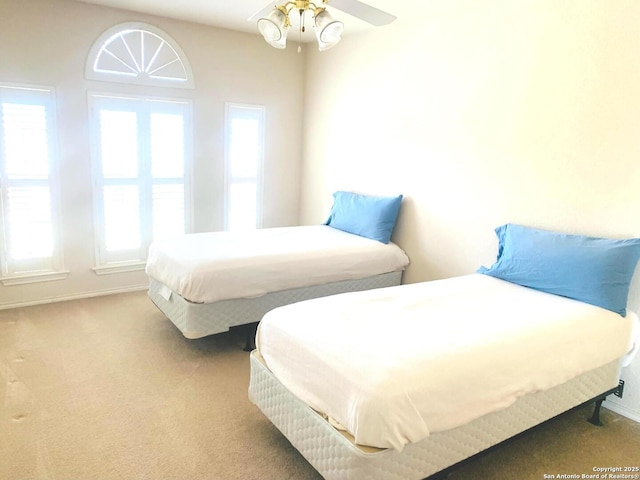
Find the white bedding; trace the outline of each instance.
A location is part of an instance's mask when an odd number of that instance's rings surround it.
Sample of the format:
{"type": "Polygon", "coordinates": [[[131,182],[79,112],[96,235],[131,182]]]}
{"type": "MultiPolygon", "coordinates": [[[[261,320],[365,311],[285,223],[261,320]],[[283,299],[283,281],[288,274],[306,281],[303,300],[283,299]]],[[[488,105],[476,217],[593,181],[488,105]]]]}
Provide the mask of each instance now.
{"type": "Polygon", "coordinates": [[[631,348],[631,328],[638,318],[630,312],[626,318],[598,307],[523,287],[488,276],[474,274],[450,279],[339,295],[302,302],[278,308],[266,314],[259,326],[257,347],[268,367],[287,389],[314,409],[323,413],[354,436],[357,444],[401,450],[406,444],[426,438],[429,434],[454,428],[490,412],[506,408],[525,394],[547,389],[620,358],[631,348]]]}
{"type": "Polygon", "coordinates": [[[341,231],[325,225],[309,226],[273,228],[242,232],[217,232],[186,235],[155,242],[150,246],[146,269],[146,273],[189,301],[196,303],[210,303],[221,300],[254,297],[277,291],[345,280],[352,280],[402,270],[410,263],[405,253],[394,243],[387,244],[341,231]]]}

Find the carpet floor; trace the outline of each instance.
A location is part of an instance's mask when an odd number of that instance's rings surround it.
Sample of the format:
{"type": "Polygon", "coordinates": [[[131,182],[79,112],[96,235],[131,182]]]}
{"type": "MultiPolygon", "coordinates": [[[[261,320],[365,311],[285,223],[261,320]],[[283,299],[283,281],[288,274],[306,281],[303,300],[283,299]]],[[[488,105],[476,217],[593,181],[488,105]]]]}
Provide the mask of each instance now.
{"type": "MultiPolygon", "coordinates": [[[[318,480],[320,476],[248,399],[249,357],[243,350],[245,337],[242,329],[198,340],[188,340],[155,308],[144,291],[0,311],[0,480],[220,479],[318,480]]],[[[449,480],[538,480],[576,474],[580,479],[594,473],[594,467],[631,467],[640,465],[640,424],[607,410],[603,410],[604,427],[594,427],[585,420],[591,413],[591,407],[579,408],[459,467],[449,475],[449,480]]]]}

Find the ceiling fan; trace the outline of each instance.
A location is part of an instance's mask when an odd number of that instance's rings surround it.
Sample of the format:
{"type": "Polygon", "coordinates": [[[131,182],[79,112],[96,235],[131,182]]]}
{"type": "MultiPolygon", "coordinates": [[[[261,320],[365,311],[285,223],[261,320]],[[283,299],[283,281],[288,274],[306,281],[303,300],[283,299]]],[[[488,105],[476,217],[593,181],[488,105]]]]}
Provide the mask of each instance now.
{"type": "MultiPolygon", "coordinates": [[[[325,8],[330,2],[331,6],[375,26],[387,25],[395,20],[395,16],[357,0],[319,0],[319,6],[308,0],[291,0],[279,5],[271,3],[250,17],[248,21],[257,21],[258,28],[267,43],[276,48],[285,49],[288,31],[291,26],[290,14],[293,10],[297,11],[300,17],[300,36],[305,30],[305,15],[309,11],[314,19],[314,26],[316,30],[316,37],[320,51],[326,50],[334,46],[340,41],[344,26],[342,22],[333,19],[325,8]]],[[[300,44],[297,52],[301,51],[300,44]]]]}

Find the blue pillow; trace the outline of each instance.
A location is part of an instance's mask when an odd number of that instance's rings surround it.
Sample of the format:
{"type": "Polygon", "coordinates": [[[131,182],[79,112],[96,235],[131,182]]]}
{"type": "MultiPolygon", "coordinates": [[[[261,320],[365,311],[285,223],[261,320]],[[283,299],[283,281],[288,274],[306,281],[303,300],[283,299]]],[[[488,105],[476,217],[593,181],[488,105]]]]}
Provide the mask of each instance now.
{"type": "Polygon", "coordinates": [[[361,195],[337,190],[334,194],[334,202],[326,225],[354,234],[376,240],[386,244],[389,243],[398,215],[402,199],[402,195],[391,197],[378,197],[361,195]]]}
{"type": "Polygon", "coordinates": [[[506,224],[495,229],[499,241],[498,260],[489,268],[481,267],[478,272],[538,290],[570,298],[601,307],[625,316],[629,286],[640,256],[640,238],[620,240],[564,234],[511,224],[506,224]]]}

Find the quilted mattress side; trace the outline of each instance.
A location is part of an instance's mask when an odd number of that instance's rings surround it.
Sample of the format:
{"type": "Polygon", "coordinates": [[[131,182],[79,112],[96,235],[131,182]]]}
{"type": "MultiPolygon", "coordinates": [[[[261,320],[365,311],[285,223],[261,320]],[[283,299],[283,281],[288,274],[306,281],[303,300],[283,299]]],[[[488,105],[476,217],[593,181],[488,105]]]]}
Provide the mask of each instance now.
{"type": "Polygon", "coordinates": [[[397,285],[401,283],[403,271],[396,271],[355,280],[342,281],[269,293],[259,297],[225,300],[207,304],[191,303],[155,279],[150,278],[148,296],[153,302],[178,328],[186,338],[193,339],[228,331],[230,327],[259,322],[268,311],[281,306],[304,300],[348,292],[374,289],[397,285]]]}
{"type": "Polygon", "coordinates": [[[620,362],[613,362],[599,369],[586,373],[552,389],[523,397],[506,409],[486,415],[468,424],[448,431],[437,433],[419,442],[407,445],[402,451],[390,449],[367,453],[357,447],[325,421],[323,417],[309,407],[288,391],[273,375],[259,359],[255,350],[251,356],[250,399],[316,469],[326,480],[356,480],[364,478],[375,480],[419,480],[440,471],[589,400],[614,387],[617,383],[620,362]]]}

